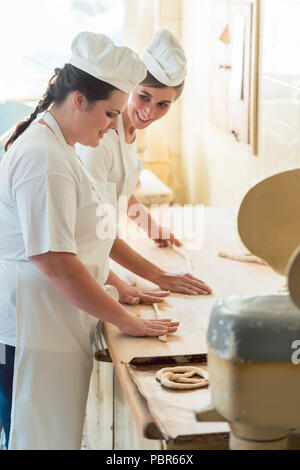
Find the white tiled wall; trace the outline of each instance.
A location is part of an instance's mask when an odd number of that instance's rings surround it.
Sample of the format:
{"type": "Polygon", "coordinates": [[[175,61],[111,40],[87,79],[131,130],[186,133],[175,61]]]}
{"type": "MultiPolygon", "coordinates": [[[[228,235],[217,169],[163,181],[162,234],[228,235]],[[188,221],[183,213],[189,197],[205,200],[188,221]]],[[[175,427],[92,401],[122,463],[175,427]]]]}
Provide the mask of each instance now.
{"type": "Polygon", "coordinates": [[[151,41],[154,33],[157,28],[157,19],[159,12],[159,0],[125,0],[125,44],[135,50],[140,54],[151,41]]]}
{"type": "Polygon", "coordinates": [[[259,176],[262,177],[292,167],[300,165],[300,38],[300,1],[284,0],[263,0],[260,29],[259,101],[258,105],[259,115],[259,133],[258,138],[260,163],[259,168],[259,176]]]}
{"type": "MultiPolygon", "coordinates": [[[[210,82],[210,8],[212,0],[126,0],[135,8],[138,4],[139,31],[139,47],[142,41],[150,41],[151,34],[158,28],[168,28],[182,41],[188,60],[188,73],[182,98],[160,122],[168,146],[172,153],[171,177],[169,183],[174,191],[178,202],[201,203],[212,205],[238,205],[245,193],[253,182],[270,175],[300,165],[300,0],[260,0],[259,48],[258,145],[258,156],[253,156],[246,147],[236,142],[232,136],[211,126],[209,104],[210,82]]],[[[228,4],[233,0],[223,0],[228,4]]]]}
{"type": "MultiPolygon", "coordinates": [[[[170,166],[170,176],[168,182],[174,192],[176,199],[180,199],[180,194],[182,189],[179,171],[179,163],[181,156],[181,140],[182,136],[181,131],[181,98],[175,103],[173,104],[169,112],[159,123],[163,130],[168,148],[171,151],[172,159],[170,166]]],[[[157,28],[168,29],[181,41],[182,15],[182,0],[160,0],[158,9],[157,28]]]]}
{"type": "Polygon", "coordinates": [[[182,101],[182,148],[181,165],[182,191],[181,196],[183,202],[202,203],[216,205],[237,205],[249,187],[254,181],[300,164],[300,5],[300,0],[261,0],[261,10],[259,30],[260,49],[259,60],[258,135],[258,156],[253,156],[240,144],[236,143],[231,136],[211,126],[209,115],[209,48],[210,0],[182,0],[182,38],[189,62],[189,73],[182,101]]]}

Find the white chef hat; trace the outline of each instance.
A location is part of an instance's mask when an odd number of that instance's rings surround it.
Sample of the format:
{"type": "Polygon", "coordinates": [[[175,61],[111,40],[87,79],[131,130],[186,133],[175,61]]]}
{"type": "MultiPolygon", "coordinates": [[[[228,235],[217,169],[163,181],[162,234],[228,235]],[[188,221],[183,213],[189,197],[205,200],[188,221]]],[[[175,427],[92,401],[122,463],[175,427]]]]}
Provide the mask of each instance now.
{"type": "Polygon", "coordinates": [[[157,31],[152,42],[143,53],[141,57],[149,72],[160,82],[168,86],[176,86],[182,83],[186,75],[187,71],[186,64],[187,60],[183,49],[176,37],[169,31],[165,29],[157,31]]]}
{"type": "Polygon", "coordinates": [[[117,47],[110,38],[102,34],[98,34],[90,32],[81,32],[73,39],[71,47],[72,55],[69,61],[72,65],[95,77],[112,85],[126,93],[130,93],[139,83],[143,81],[147,74],[146,68],[144,64],[137,54],[132,50],[126,47],[117,47]]]}

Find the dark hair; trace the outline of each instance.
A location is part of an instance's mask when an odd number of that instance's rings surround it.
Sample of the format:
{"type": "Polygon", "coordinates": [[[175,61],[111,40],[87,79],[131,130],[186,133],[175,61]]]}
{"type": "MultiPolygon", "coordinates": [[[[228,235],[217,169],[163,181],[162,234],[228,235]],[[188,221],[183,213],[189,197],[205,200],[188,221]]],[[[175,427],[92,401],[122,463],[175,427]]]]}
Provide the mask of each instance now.
{"type": "MultiPolygon", "coordinates": [[[[147,70],[147,75],[143,82],[140,83],[141,86],[157,88],[166,88],[167,86],[159,81],[148,71],[147,70]]],[[[174,88],[176,92],[175,99],[176,100],[181,96],[184,86],[184,80],[178,85],[170,88],[174,88]]]]}
{"type": "Polygon", "coordinates": [[[109,99],[112,92],[116,87],[106,82],[100,80],[70,64],[65,64],[63,68],[56,68],[54,74],[50,79],[45,93],[28,119],[17,124],[15,131],[6,143],[5,148],[5,152],[12,144],[27,128],[36,117],[38,114],[47,110],[52,103],[60,104],[65,100],[69,93],[77,90],[84,94],[88,102],[88,104],[92,106],[95,101],[109,99]]]}

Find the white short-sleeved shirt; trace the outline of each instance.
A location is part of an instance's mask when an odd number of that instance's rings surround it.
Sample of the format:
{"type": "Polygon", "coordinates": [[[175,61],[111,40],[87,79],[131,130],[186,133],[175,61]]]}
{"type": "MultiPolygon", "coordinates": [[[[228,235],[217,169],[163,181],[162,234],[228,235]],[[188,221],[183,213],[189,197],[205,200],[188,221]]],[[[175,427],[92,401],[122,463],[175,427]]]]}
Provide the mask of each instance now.
{"type": "Polygon", "coordinates": [[[13,345],[15,340],[15,271],[9,261],[25,261],[30,262],[29,257],[50,251],[75,253],[100,283],[105,284],[109,269],[109,263],[101,267],[97,261],[101,256],[101,243],[97,236],[96,229],[99,218],[96,213],[100,202],[86,171],[76,155],[75,149],[66,143],[54,118],[50,115],[56,130],[56,134],[47,126],[36,121],[31,124],[21,136],[17,138],[0,163],[0,332],[0,342],[13,345]]]}
{"type": "MultiPolygon", "coordinates": [[[[120,135],[116,131],[111,129],[102,139],[98,147],[94,148],[76,144],[76,149],[81,160],[87,169],[97,181],[116,183],[117,197],[118,199],[120,197],[124,183],[125,177],[125,170],[123,162],[120,140],[120,135]]],[[[126,164],[129,171],[134,171],[138,170],[140,163],[137,153],[136,139],[133,143],[129,144],[125,142],[123,144],[125,151],[126,164]]]]}

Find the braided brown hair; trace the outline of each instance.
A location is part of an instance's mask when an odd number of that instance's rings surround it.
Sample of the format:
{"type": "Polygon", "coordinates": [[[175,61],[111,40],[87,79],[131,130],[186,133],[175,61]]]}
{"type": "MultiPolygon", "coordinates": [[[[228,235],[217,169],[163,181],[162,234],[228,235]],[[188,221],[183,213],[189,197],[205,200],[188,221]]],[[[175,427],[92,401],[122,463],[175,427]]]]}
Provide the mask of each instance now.
{"type": "Polygon", "coordinates": [[[70,64],[65,64],[63,68],[56,68],[53,75],[49,81],[46,91],[33,112],[28,119],[17,124],[16,128],[14,132],[6,143],[5,148],[6,152],[13,143],[29,126],[36,118],[38,114],[47,110],[52,103],[61,104],[72,91],[80,91],[86,98],[90,107],[92,107],[95,102],[101,100],[109,99],[112,92],[116,87],[106,82],[100,80],[70,64]]]}

